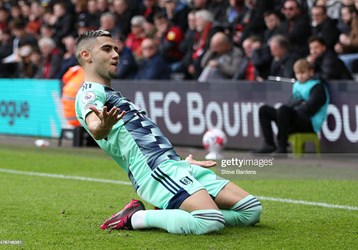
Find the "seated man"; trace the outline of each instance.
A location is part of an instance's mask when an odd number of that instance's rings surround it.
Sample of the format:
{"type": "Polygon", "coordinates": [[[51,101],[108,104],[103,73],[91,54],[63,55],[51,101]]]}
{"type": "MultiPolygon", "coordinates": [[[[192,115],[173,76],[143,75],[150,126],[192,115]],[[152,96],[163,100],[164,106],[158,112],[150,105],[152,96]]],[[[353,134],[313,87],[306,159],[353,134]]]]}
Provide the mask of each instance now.
{"type": "Polygon", "coordinates": [[[322,79],[327,81],[335,79],[337,80],[350,79],[354,79],[346,66],[333,50],[328,49],[324,40],[320,37],[313,36],[308,40],[310,53],[307,57],[307,59],[314,67],[314,71],[316,76],[322,79]]]}
{"type": "Polygon", "coordinates": [[[231,79],[234,75],[239,67],[242,60],[243,54],[240,49],[234,46],[228,36],[221,32],[217,32],[211,39],[210,44],[210,48],[204,55],[201,61],[201,65],[204,70],[202,72],[198,80],[198,81],[203,82],[210,80],[231,79]]]}
{"type": "Polygon", "coordinates": [[[141,45],[143,58],[139,65],[138,70],[134,78],[134,79],[139,80],[157,80],[170,79],[171,70],[169,64],[163,58],[159,53],[157,43],[151,38],[147,38],[143,40],[141,45]]]}
{"type": "Polygon", "coordinates": [[[297,80],[294,84],[292,90],[292,96],[289,103],[276,109],[273,107],[266,105],[259,108],[259,119],[264,138],[264,144],[262,148],[253,153],[287,153],[288,137],[290,133],[301,132],[313,132],[317,133],[320,129],[326,117],[329,101],[329,95],[324,85],[318,80],[312,79],[314,72],[312,65],[306,59],[299,59],[294,65],[294,69],[297,80]],[[278,148],[274,141],[272,125],[272,121],[276,122],[278,129],[278,136],[277,134],[278,148]]]}

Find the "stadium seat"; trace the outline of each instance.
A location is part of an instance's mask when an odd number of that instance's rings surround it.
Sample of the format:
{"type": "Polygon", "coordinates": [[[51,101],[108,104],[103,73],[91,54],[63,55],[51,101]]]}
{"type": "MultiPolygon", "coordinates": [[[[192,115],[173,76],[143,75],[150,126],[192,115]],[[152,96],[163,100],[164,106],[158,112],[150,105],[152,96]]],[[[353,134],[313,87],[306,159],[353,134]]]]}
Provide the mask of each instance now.
{"type": "Polygon", "coordinates": [[[310,142],[315,144],[316,152],[317,155],[320,155],[320,142],[318,137],[316,133],[294,133],[289,136],[289,142],[291,143],[293,156],[295,158],[301,158],[303,153],[304,153],[305,147],[305,143],[306,143],[310,142]]]}

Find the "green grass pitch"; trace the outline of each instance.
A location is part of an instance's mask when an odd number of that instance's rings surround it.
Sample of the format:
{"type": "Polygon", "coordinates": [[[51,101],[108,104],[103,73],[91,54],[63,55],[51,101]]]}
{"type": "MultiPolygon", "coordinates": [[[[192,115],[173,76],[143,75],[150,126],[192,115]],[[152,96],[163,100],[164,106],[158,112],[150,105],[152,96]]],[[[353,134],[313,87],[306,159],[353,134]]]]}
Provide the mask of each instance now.
{"type": "MultiPolygon", "coordinates": [[[[113,213],[117,211],[132,198],[138,198],[131,186],[125,185],[56,178],[0,172],[0,249],[10,248],[8,241],[22,241],[15,249],[159,249],[301,249],[356,249],[358,242],[358,210],[352,210],[261,200],[264,209],[260,223],[256,227],[242,228],[226,228],[219,233],[199,236],[187,235],[171,235],[162,230],[126,231],[103,231],[99,229],[100,224],[113,213]]],[[[0,145],[0,169],[8,169],[22,171],[117,180],[128,182],[126,175],[115,163],[99,149],[45,148],[37,148],[30,146],[0,145]]],[[[357,195],[358,185],[355,178],[310,178],[305,176],[290,178],[283,176],[276,178],[272,175],[267,178],[244,179],[236,178],[232,180],[255,196],[284,198],[349,206],[357,209],[358,203],[357,195]]],[[[147,208],[153,208],[148,203],[147,208]]]]}

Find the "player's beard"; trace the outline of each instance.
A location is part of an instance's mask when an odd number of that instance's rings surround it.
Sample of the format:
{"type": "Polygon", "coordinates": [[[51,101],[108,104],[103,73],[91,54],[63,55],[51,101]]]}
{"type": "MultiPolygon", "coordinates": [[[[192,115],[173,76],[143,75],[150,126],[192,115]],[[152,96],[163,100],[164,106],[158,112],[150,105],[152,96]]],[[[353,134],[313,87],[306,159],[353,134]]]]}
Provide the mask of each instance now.
{"type": "Polygon", "coordinates": [[[118,77],[118,73],[116,70],[115,72],[109,71],[109,75],[111,79],[117,79],[118,77]]]}

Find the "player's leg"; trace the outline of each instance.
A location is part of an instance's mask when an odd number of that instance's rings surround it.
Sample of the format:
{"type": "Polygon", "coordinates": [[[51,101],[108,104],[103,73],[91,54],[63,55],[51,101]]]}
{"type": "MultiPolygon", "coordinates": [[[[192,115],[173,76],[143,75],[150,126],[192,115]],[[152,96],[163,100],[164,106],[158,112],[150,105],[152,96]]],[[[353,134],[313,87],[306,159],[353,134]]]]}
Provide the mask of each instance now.
{"type": "Polygon", "coordinates": [[[171,233],[180,234],[204,234],[221,230],[224,227],[225,221],[222,213],[219,209],[206,190],[203,189],[196,192],[185,199],[179,209],[169,209],[159,210],[139,211],[138,213],[134,214],[132,222],[135,229],[146,228],[161,228],[166,230],[171,233]]]}
{"type": "Polygon", "coordinates": [[[215,199],[216,204],[220,207],[225,219],[225,224],[231,226],[246,226],[253,225],[259,222],[262,210],[262,206],[260,202],[252,195],[233,183],[229,182],[218,194],[215,199]]]}
{"type": "Polygon", "coordinates": [[[238,186],[216,175],[212,170],[193,165],[192,166],[192,175],[203,185],[210,195],[210,196],[215,198],[215,202],[220,209],[224,216],[226,225],[233,225],[237,226],[252,225],[258,222],[262,209],[261,203],[254,197],[238,186]]]}
{"type": "Polygon", "coordinates": [[[148,178],[146,183],[141,184],[138,193],[142,198],[155,205],[164,209],[160,210],[151,210],[139,211],[134,214],[131,221],[133,229],[150,228],[161,228],[166,230],[171,233],[180,234],[203,234],[220,230],[224,227],[225,221],[222,213],[207,191],[204,188],[190,173],[191,166],[186,161],[174,162],[162,165],[151,174],[156,178],[148,178]]]}

